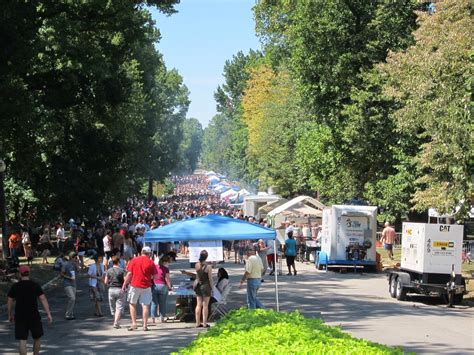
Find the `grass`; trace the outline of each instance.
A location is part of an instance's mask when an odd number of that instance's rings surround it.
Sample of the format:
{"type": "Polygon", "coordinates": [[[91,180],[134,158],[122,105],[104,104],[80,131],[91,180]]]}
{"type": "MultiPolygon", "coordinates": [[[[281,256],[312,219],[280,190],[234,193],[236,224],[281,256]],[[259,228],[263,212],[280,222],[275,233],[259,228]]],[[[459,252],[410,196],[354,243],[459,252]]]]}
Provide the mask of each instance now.
{"type": "MultiPolygon", "coordinates": [[[[59,274],[57,271],[53,270],[54,261],[56,257],[48,257],[49,264],[45,265],[42,264],[42,257],[38,257],[34,258],[33,263],[30,267],[32,272],[30,273],[31,279],[42,285],[49,281],[59,274]]],[[[5,282],[1,281],[0,284],[0,305],[6,304],[7,296],[8,292],[13,282],[5,282]]],[[[20,264],[25,266],[26,262],[26,258],[20,258],[20,264]]]]}

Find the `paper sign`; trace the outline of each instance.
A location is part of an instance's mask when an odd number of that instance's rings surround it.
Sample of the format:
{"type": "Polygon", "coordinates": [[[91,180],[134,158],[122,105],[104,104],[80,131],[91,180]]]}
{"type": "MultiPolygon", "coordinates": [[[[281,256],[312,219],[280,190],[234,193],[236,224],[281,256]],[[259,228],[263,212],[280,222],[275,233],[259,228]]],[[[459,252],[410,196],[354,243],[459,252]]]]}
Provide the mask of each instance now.
{"type": "Polygon", "coordinates": [[[208,257],[206,261],[210,262],[217,261],[223,261],[223,250],[222,241],[189,241],[189,252],[190,262],[194,263],[199,261],[199,257],[202,250],[206,250],[208,253],[208,257]]]}

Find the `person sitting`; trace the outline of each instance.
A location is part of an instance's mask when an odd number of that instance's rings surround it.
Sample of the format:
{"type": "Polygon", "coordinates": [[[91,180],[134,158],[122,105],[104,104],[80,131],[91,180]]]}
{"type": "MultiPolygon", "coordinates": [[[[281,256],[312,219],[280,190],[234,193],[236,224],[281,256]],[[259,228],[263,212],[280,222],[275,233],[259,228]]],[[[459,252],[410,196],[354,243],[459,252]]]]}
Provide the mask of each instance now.
{"type": "Polygon", "coordinates": [[[222,295],[229,284],[229,277],[228,272],[224,269],[226,268],[219,268],[217,274],[218,281],[213,289],[211,300],[210,299],[210,304],[220,301],[222,299],[222,295]]]}

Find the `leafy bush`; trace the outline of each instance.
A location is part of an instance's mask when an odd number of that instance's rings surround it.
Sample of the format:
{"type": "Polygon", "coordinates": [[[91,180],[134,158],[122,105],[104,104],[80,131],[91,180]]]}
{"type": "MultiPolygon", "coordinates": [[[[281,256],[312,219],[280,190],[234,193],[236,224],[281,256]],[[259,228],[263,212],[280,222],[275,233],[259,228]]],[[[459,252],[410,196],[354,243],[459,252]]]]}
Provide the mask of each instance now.
{"type": "Polygon", "coordinates": [[[269,310],[259,310],[251,311],[243,308],[232,312],[218,322],[207,332],[202,333],[187,347],[181,350],[179,354],[314,354],[404,354],[401,349],[384,346],[361,339],[357,339],[335,327],[324,325],[321,319],[303,317],[299,312],[287,313],[279,313],[269,310]]]}

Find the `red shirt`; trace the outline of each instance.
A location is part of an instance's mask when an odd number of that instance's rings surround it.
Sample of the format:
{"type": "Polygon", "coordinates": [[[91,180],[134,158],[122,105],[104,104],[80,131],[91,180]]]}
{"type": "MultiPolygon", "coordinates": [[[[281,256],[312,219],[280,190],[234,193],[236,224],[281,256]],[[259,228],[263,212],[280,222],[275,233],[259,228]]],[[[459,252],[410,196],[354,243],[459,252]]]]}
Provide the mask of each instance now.
{"type": "Polygon", "coordinates": [[[157,273],[154,262],[147,256],[143,255],[131,260],[128,265],[127,270],[132,273],[132,279],[130,285],[136,288],[147,288],[151,287],[153,276],[157,273]]]}

